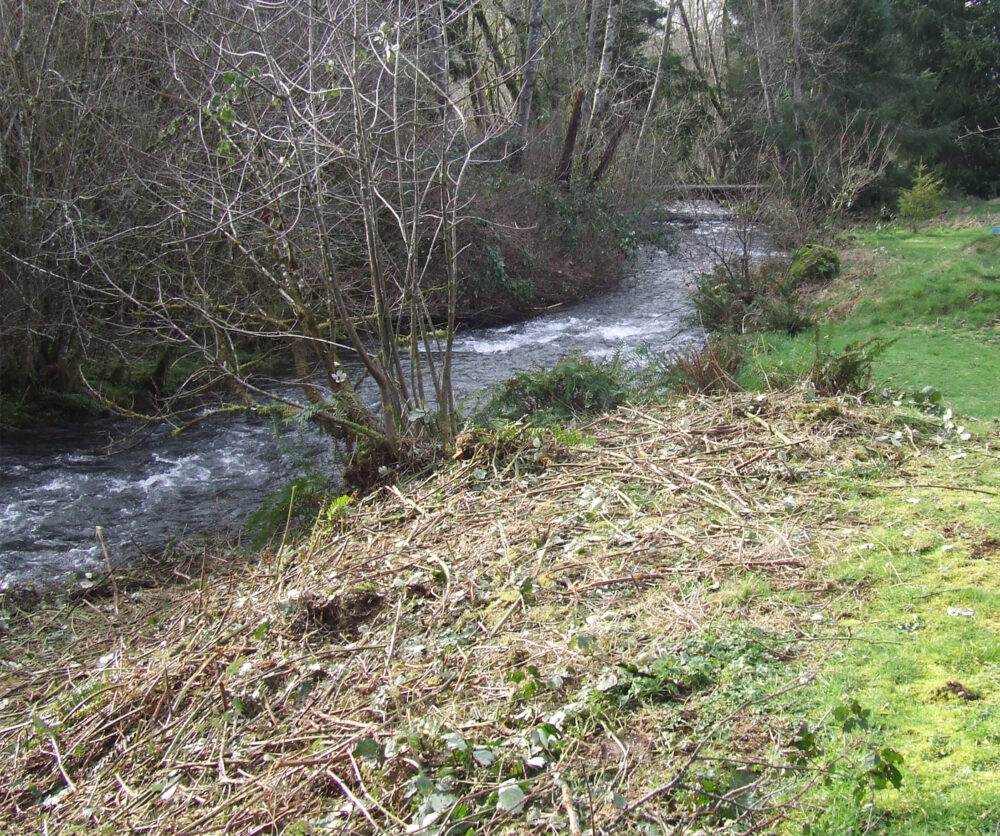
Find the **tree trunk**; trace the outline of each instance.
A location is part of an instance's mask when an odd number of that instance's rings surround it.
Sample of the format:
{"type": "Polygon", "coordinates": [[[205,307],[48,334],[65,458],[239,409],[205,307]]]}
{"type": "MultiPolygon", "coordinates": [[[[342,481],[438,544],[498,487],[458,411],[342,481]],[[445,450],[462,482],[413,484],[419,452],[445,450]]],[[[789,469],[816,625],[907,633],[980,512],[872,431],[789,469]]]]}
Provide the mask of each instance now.
{"type": "Polygon", "coordinates": [[[517,100],[519,93],[514,77],[507,67],[507,63],[486,17],[481,8],[477,7],[473,11],[473,16],[481,31],[488,48],[503,82],[510,94],[512,103],[517,100]]]}
{"type": "Polygon", "coordinates": [[[600,64],[593,88],[590,111],[584,136],[581,164],[583,168],[587,168],[590,152],[594,143],[594,131],[603,118],[608,80],[612,72],[612,61],[616,43],[622,0],[610,0],[605,22],[605,31],[600,64]]]}
{"type": "MultiPolygon", "coordinates": [[[[755,53],[768,125],[773,131],[777,125],[777,117],[772,88],[773,80],[771,58],[771,50],[774,44],[773,37],[768,38],[765,29],[765,18],[762,14],[760,0],[752,0],[752,19],[755,53]]],[[[786,150],[783,144],[776,139],[775,144],[776,160],[779,171],[783,173],[787,168],[786,150]]],[[[774,26],[770,18],[770,9],[766,10],[769,31],[774,26]]]]}
{"type": "Polygon", "coordinates": [[[592,90],[594,75],[598,66],[600,56],[598,48],[598,39],[599,23],[603,18],[600,4],[593,0],[587,0],[584,13],[586,29],[585,84],[588,91],[592,90]]]}
{"type": "Polygon", "coordinates": [[[652,112],[657,101],[663,77],[664,67],[669,50],[673,17],[678,0],[671,0],[664,23],[663,36],[653,86],[636,141],[635,154],[638,156],[652,112]]]}
{"type": "Polygon", "coordinates": [[[718,117],[725,123],[724,110],[718,96],[718,91],[710,84],[710,80],[702,62],[694,36],[694,32],[692,27],[683,2],[680,2],[678,7],[687,37],[692,62],[698,75],[705,83],[709,102],[718,117]]]}
{"type": "Polygon", "coordinates": [[[705,38],[708,56],[708,62],[712,72],[713,85],[717,89],[722,89],[723,85],[722,79],[717,65],[715,53],[715,46],[712,35],[712,28],[708,16],[708,12],[705,0],[699,0],[698,9],[700,11],[704,28],[705,38]]]}
{"type": "Polygon", "coordinates": [[[569,121],[564,141],[560,163],[555,180],[567,185],[571,182],[573,154],[582,114],[582,106],[586,91],[581,87],[577,91],[574,97],[569,121]]]}
{"type": "Polygon", "coordinates": [[[437,117],[445,121],[448,117],[448,74],[449,60],[447,36],[444,17],[444,10],[441,0],[433,0],[427,5],[426,16],[428,23],[428,38],[431,51],[430,74],[435,89],[434,94],[436,103],[437,117]]]}
{"type": "Polygon", "coordinates": [[[527,38],[524,80],[518,103],[518,111],[514,142],[514,149],[509,162],[510,171],[521,171],[523,163],[523,152],[527,143],[532,105],[537,76],[537,64],[541,37],[542,13],[542,0],[531,0],[527,38]]]}
{"type": "Polygon", "coordinates": [[[804,169],[805,161],[803,151],[803,145],[805,138],[802,122],[803,87],[801,54],[802,48],[801,17],[801,0],[792,0],[792,67],[793,71],[792,88],[792,94],[794,105],[794,122],[796,138],[796,154],[800,172],[804,169]]]}
{"type": "Polygon", "coordinates": [[[606,172],[612,163],[619,144],[624,132],[628,125],[631,119],[631,112],[625,112],[610,139],[602,157],[592,176],[592,184],[597,184],[606,172]]]}

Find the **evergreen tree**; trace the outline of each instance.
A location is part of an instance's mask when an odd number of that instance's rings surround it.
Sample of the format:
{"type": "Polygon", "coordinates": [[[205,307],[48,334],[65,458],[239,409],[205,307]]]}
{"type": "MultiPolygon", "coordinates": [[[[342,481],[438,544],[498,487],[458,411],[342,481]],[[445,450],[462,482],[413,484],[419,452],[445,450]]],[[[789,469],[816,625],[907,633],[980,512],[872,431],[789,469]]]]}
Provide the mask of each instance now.
{"type": "Polygon", "coordinates": [[[893,0],[896,22],[902,42],[901,55],[911,72],[924,74],[930,83],[927,95],[916,103],[914,117],[928,141],[924,148],[912,148],[914,154],[935,161],[950,184],[984,196],[997,194],[1000,189],[1000,4],[993,0],[893,0]]]}

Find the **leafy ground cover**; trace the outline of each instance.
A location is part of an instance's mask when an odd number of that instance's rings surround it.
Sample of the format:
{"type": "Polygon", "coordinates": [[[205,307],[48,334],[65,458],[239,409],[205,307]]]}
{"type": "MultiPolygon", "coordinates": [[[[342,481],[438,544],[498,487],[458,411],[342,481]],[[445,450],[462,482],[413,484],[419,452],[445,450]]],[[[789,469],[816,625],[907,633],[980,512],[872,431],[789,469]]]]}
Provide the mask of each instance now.
{"type": "Polygon", "coordinates": [[[0,828],[11,832],[348,833],[993,833],[1000,818],[999,641],[1000,437],[994,428],[966,438],[939,419],[798,392],[689,397],[654,406],[624,406],[569,429],[512,424],[463,434],[450,466],[362,499],[333,501],[303,540],[247,557],[224,550],[192,552],[185,561],[125,568],[87,588],[4,600],[0,660],[0,828]]]}
{"type": "MultiPolygon", "coordinates": [[[[845,244],[843,276],[813,295],[812,314],[819,322],[824,345],[832,352],[877,336],[891,343],[874,364],[875,382],[906,397],[930,385],[941,391],[956,412],[977,419],[972,428],[1000,416],[1000,236],[989,231],[1000,224],[1000,205],[995,201],[953,208],[948,218],[914,232],[906,224],[882,226],[853,234],[845,244]]],[[[767,335],[756,340],[740,380],[751,388],[800,378],[815,356],[809,333],[796,336],[767,335]]]]}

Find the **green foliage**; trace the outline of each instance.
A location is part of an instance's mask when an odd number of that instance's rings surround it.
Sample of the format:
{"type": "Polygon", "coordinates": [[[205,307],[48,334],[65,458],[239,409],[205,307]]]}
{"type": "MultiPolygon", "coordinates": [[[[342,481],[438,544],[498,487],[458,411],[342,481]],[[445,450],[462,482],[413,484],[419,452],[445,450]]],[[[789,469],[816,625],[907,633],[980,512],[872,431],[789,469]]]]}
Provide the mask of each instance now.
{"type": "Polygon", "coordinates": [[[551,369],[534,369],[518,373],[493,387],[488,394],[488,400],[478,412],[477,418],[483,422],[516,420],[528,415],[534,423],[555,423],[588,413],[613,410],[625,400],[627,393],[623,364],[618,359],[596,363],[580,355],[569,355],[561,360],[551,369]]]}
{"type": "Polygon", "coordinates": [[[942,392],[934,386],[927,385],[911,392],[905,392],[885,393],[890,396],[899,404],[903,403],[925,413],[932,415],[944,415],[946,409],[942,392]]]}
{"type": "Polygon", "coordinates": [[[777,657],[770,647],[765,634],[754,628],[733,625],[729,630],[686,641],[671,655],[661,657],[644,666],[627,663],[619,664],[615,670],[606,672],[594,686],[602,702],[620,709],[632,709],[642,704],[678,701],[700,692],[722,688],[730,698],[740,699],[747,696],[747,689],[759,688],[762,680],[768,677],[777,657]]]}
{"type": "Polygon", "coordinates": [[[810,380],[817,394],[824,396],[849,393],[863,393],[870,390],[872,381],[872,367],[876,358],[888,349],[892,342],[875,336],[858,344],[849,344],[842,351],[836,352],[821,351],[819,329],[814,331],[814,358],[810,373],[810,380]]]}
{"type": "MultiPolygon", "coordinates": [[[[297,527],[311,523],[323,509],[333,489],[329,480],[316,474],[311,474],[293,480],[268,496],[249,518],[246,526],[253,548],[260,548],[275,537],[280,537],[288,524],[297,527]]],[[[326,510],[330,519],[334,519],[345,511],[349,498],[337,497],[326,510]]]]}
{"type": "MultiPolygon", "coordinates": [[[[1000,390],[1000,346],[993,323],[1000,308],[1000,273],[997,269],[1000,237],[982,231],[1000,223],[997,204],[965,202],[957,214],[959,225],[933,223],[916,235],[894,224],[858,231],[855,243],[861,247],[844,277],[836,280],[815,304],[818,316],[837,321],[825,353],[841,352],[849,344],[859,345],[876,335],[892,343],[876,357],[872,368],[873,380],[888,391],[893,400],[917,402],[915,395],[930,384],[943,392],[956,413],[988,420],[1000,415],[995,391],[1000,390]]],[[[768,333],[747,346],[747,357],[736,377],[745,388],[783,387],[809,376],[816,354],[811,333],[795,339],[768,333]]]]}
{"type": "Polygon", "coordinates": [[[592,239],[607,239],[626,254],[632,253],[637,245],[637,235],[633,219],[618,209],[611,192],[605,189],[584,187],[566,189],[542,180],[532,180],[527,183],[529,191],[541,204],[547,215],[547,222],[554,224],[565,247],[572,250],[592,239]]]}
{"type": "Polygon", "coordinates": [[[827,282],[839,275],[841,266],[839,254],[832,248],[817,244],[806,244],[795,253],[787,274],[788,280],[793,287],[808,281],[815,282],[821,281],[827,282]]]}
{"type": "Polygon", "coordinates": [[[327,503],[320,516],[320,519],[325,522],[337,522],[343,520],[348,516],[350,507],[354,501],[352,496],[346,494],[335,497],[327,503]]]}
{"type": "MultiPolygon", "coordinates": [[[[828,713],[825,720],[815,725],[805,722],[801,723],[789,745],[792,762],[801,766],[810,765],[826,776],[825,782],[835,797],[842,795],[841,790],[848,793],[855,807],[847,816],[856,815],[873,801],[873,792],[890,788],[899,790],[903,782],[903,775],[899,768],[904,762],[903,756],[893,748],[879,744],[878,738],[881,731],[872,710],[864,707],[855,697],[843,702],[828,713]]],[[[813,818],[804,828],[805,833],[828,832],[823,828],[830,810],[813,818]]],[[[834,818],[842,813],[834,809],[834,818]]]]}
{"type": "Polygon", "coordinates": [[[912,186],[901,194],[898,203],[899,216],[915,226],[919,222],[928,220],[940,213],[943,209],[945,187],[941,179],[922,164],[918,167],[912,186]]]}
{"type": "Polygon", "coordinates": [[[748,270],[738,269],[731,269],[729,265],[721,264],[708,273],[703,273],[698,277],[692,297],[692,301],[701,324],[708,330],[730,333],[743,333],[746,329],[746,321],[749,308],[756,298],[757,290],[748,270]]]}
{"type": "Polygon", "coordinates": [[[782,331],[791,335],[808,328],[811,322],[802,311],[794,289],[797,283],[790,280],[785,263],[777,259],[759,264],[750,264],[743,260],[736,262],[725,260],[710,273],[703,273],[697,278],[692,300],[700,323],[709,330],[732,334],[740,334],[758,331],[782,331]]]}
{"type": "Polygon", "coordinates": [[[786,286],[782,286],[777,293],[767,295],[761,300],[757,324],[758,330],[775,331],[793,336],[807,330],[813,326],[813,319],[806,314],[798,297],[786,286]]]}
{"type": "Polygon", "coordinates": [[[898,100],[906,122],[918,130],[906,130],[902,149],[912,159],[929,159],[940,169],[948,184],[982,196],[995,195],[1000,187],[1000,133],[996,129],[1000,103],[1000,86],[996,83],[1000,68],[1000,23],[996,3],[989,0],[954,2],[950,0],[892,0],[897,36],[902,42],[898,51],[882,48],[882,52],[898,52],[897,59],[908,73],[920,75],[920,96],[900,96],[898,100]]]}
{"type": "Polygon", "coordinates": [[[512,276],[508,271],[506,262],[499,241],[486,246],[484,255],[485,263],[482,269],[469,278],[469,289],[473,298],[478,298],[485,294],[498,291],[508,296],[519,306],[525,306],[533,301],[535,293],[534,283],[530,277],[512,276]]]}
{"type": "MultiPolygon", "coordinates": [[[[454,459],[473,460],[479,464],[472,472],[473,479],[478,482],[486,482],[497,477],[501,472],[507,475],[540,472],[546,469],[552,460],[560,457],[566,447],[580,443],[583,437],[579,431],[554,424],[544,427],[536,427],[520,422],[513,422],[484,427],[469,427],[456,437],[454,459]]],[[[486,416],[480,415],[483,421],[487,420],[486,416]]]]}
{"type": "MultiPolygon", "coordinates": [[[[997,262],[1000,238],[982,231],[1000,220],[995,204],[965,204],[958,214],[959,225],[933,224],[916,235],[895,225],[859,231],[856,240],[866,252],[827,291],[816,305],[818,315],[838,321],[822,353],[832,355],[879,336],[889,344],[873,358],[872,379],[892,399],[925,411],[939,411],[941,404],[920,400],[920,391],[931,385],[945,394],[955,413],[989,420],[1000,414],[995,393],[1000,387],[1000,348],[993,325],[1000,302],[997,262]],[[831,306],[828,314],[819,305],[831,306]]],[[[746,388],[787,386],[810,376],[817,354],[812,334],[793,339],[777,334],[766,334],[747,346],[747,357],[736,378],[746,388]]]]}

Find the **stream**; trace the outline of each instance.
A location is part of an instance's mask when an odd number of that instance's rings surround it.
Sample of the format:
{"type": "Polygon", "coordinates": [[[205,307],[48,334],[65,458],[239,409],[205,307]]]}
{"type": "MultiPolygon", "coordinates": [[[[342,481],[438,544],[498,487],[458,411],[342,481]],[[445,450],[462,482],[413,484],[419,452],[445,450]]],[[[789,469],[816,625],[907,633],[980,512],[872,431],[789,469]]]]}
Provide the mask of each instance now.
{"type": "MultiPolygon", "coordinates": [[[[237,531],[267,496],[308,467],[335,478],[340,466],[331,443],[307,426],[277,434],[271,421],[249,419],[209,419],[176,438],[166,424],[145,429],[125,444],[119,440],[139,428],[113,420],[5,434],[0,445],[0,589],[23,584],[45,584],[69,573],[89,574],[111,564],[159,551],[171,543],[211,532],[237,531]],[[103,546],[96,535],[101,526],[103,546]]],[[[678,245],[674,253],[648,247],[636,254],[627,279],[603,296],[517,324],[462,332],[454,342],[453,381],[459,398],[534,365],[549,366],[573,351],[597,359],[645,348],[660,352],[703,340],[703,331],[691,322],[690,289],[697,275],[713,266],[722,252],[738,251],[742,245],[735,226],[722,208],[703,201],[673,206],[677,219],[666,224],[678,245]]],[[[766,241],[758,240],[750,254],[766,255],[766,241]]]]}

